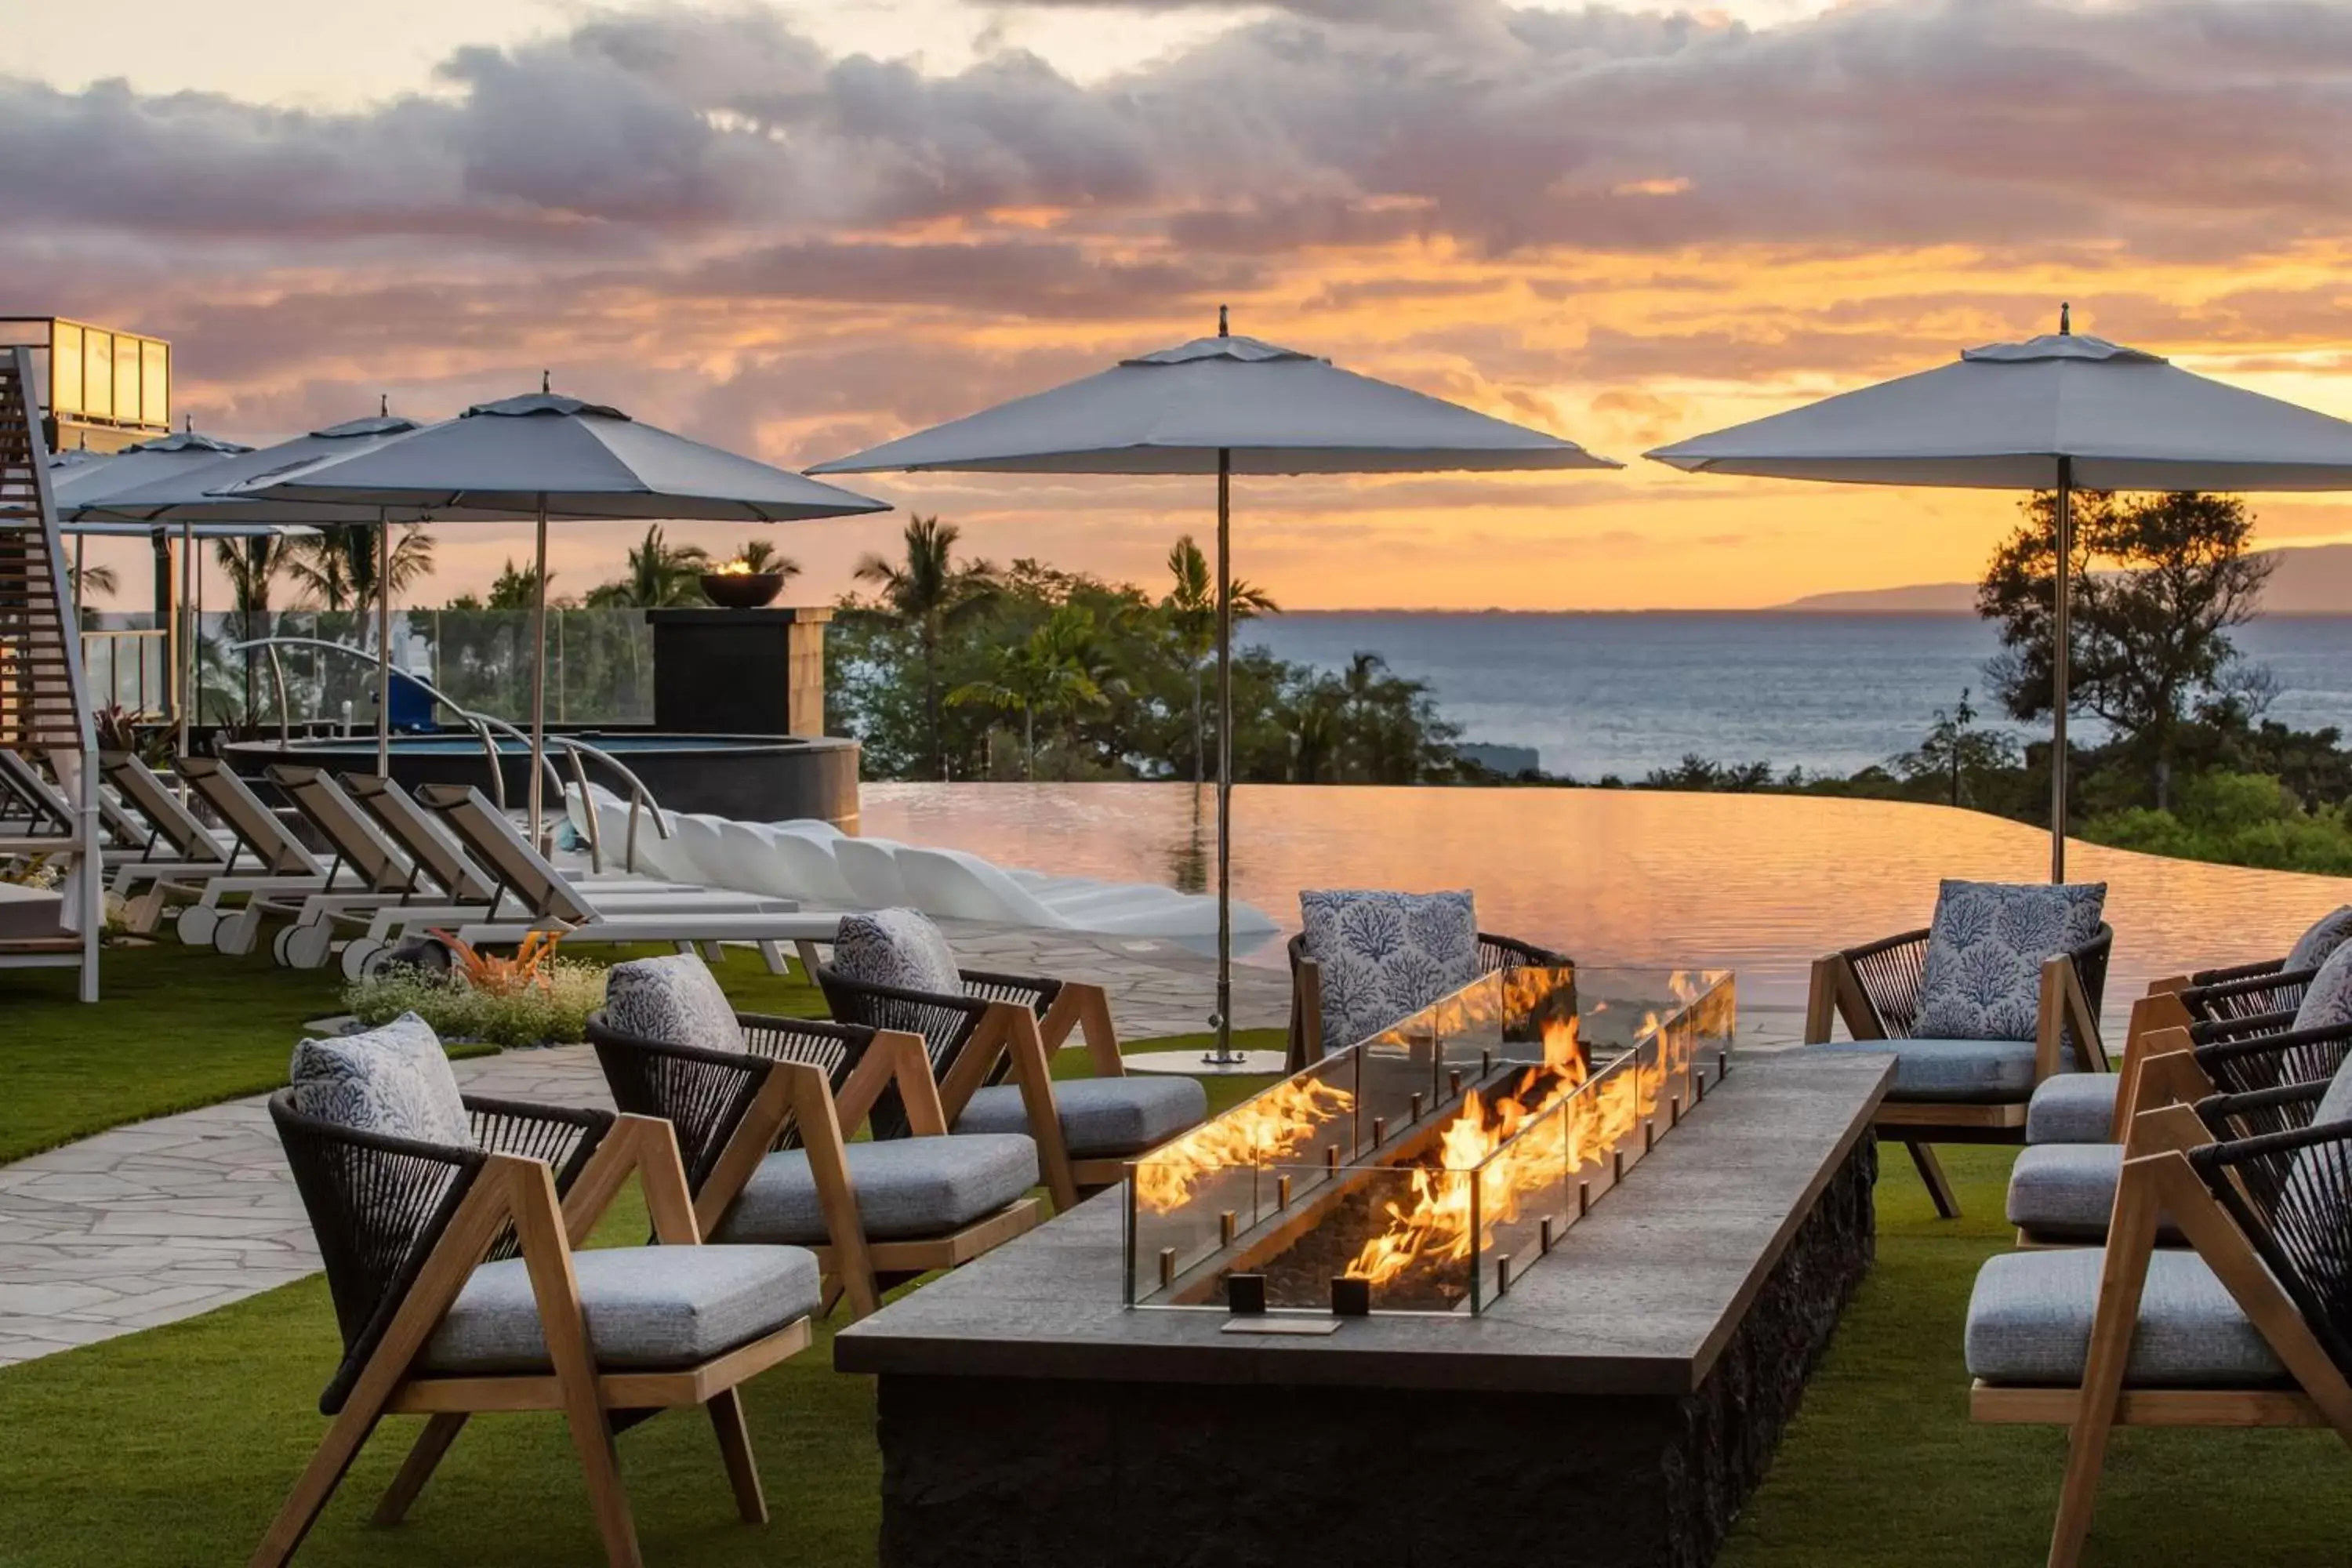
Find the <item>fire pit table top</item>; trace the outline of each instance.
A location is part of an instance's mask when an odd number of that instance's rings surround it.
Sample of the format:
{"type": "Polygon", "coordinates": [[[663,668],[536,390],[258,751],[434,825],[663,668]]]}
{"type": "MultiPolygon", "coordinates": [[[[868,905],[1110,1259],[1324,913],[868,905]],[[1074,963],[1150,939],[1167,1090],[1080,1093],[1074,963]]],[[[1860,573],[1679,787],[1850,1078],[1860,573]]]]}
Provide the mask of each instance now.
{"type": "Polygon", "coordinates": [[[1802,1221],[1864,1135],[1894,1075],[1892,1056],[1744,1059],[1643,1163],[1639,1176],[1599,1205],[1480,1315],[1379,1314],[1339,1321],[1328,1332],[1230,1331],[1227,1313],[1137,1310],[1122,1306],[1124,1192],[1116,1188],[842,1331],[835,1340],[835,1365],[849,1373],[1250,1384],[1305,1384],[1676,1396],[1698,1388],[1802,1221]]]}

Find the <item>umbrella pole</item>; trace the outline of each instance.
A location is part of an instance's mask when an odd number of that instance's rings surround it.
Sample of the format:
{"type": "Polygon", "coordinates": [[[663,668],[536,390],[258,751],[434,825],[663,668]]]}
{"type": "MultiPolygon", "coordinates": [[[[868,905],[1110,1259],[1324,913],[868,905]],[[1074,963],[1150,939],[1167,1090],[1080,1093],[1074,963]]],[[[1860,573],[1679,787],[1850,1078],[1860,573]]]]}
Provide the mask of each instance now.
{"type": "Polygon", "coordinates": [[[536,521],[534,619],[534,658],[532,668],[530,776],[528,792],[530,839],[534,847],[540,847],[544,806],[541,773],[544,744],[547,581],[547,504],[545,492],[540,493],[536,521]]]}
{"type": "Polygon", "coordinates": [[[193,527],[184,520],[181,533],[181,606],[177,620],[182,646],[178,650],[181,689],[178,710],[177,751],[182,757],[190,753],[192,728],[191,710],[195,699],[195,626],[193,609],[194,572],[193,527]]]}
{"type": "Polygon", "coordinates": [[[2053,723],[2052,757],[2051,880],[2054,885],[2064,882],[2068,758],[2068,712],[2070,699],[2071,612],[2069,582],[2073,540],[2071,458],[2060,457],[2054,507],[2056,552],[2053,626],[2053,723]]]}
{"type": "Polygon", "coordinates": [[[1218,936],[1214,1026],[1217,1047],[1206,1059],[1218,1066],[1230,1066],[1238,1060],[1232,1048],[1232,928],[1230,871],[1233,705],[1230,543],[1231,449],[1219,448],[1218,458],[1216,561],[1216,604],[1218,709],[1216,798],[1218,936]]]}
{"type": "Polygon", "coordinates": [[[391,602],[389,522],[385,511],[380,508],[377,557],[379,661],[377,742],[376,754],[378,776],[389,777],[389,703],[391,689],[390,640],[391,602]]]}

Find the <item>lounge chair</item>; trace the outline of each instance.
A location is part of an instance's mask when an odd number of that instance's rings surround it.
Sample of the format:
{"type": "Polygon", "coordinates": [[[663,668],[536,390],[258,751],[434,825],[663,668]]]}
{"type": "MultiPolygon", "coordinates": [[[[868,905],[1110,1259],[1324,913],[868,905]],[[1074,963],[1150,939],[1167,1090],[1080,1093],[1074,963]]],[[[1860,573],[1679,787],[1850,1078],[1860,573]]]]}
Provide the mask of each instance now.
{"type": "Polygon", "coordinates": [[[2268,1092],[2312,1098],[2311,1123],[2298,1130],[2214,1142],[2209,1123],[2186,1106],[2169,1106],[2137,1118],[2103,1247],[2017,1252],[1990,1259],[1977,1277],[1964,1334],[1975,1421],[2052,1424],[2070,1427],[2066,1468],[2048,1560],[2053,1568],[2074,1568],[2087,1536],[2111,1431],[2116,1425],[2330,1427],[2352,1442],[2352,1073],[2328,1083],[2268,1092]],[[2159,1225],[2175,1227],[2187,1247],[2158,1249],[2159,1225]]]}
{"type": "Polygon", "coordinates": [[[920,1037],[904,1033],[735,1013],[698,958],[687,954],[614,965],[606,1007],[592,1016],[586,1029],[618,1107],[667,1121],[676,1129],[702,1232],[719,1241],[810,1246],[826,1275],[824,1310],[845,1293],[854,1318],[873,1312],[889,1284],[932,1270],[954,1268],[1037,1226],[1044,1208],[1028,1192],[1038,1179],[1037,1147],[1026,1135],[950,1136],[920,1037]],[[905,1114],[897,1136],[849,1142],[887,1089],[905,1114]]]}
{"type": "Polygon", "coordinates": [[[835,866],[851,892],[856,907],[866,910],[880,910],[910,906],[908,886],[896,860],[896,841],[862,837],[845,837],[831,844],[835,866]]]}
{"type": "Polygon", "coordinates": [[[122,903],[126,929],[142,934],[153,931],[171,889],[197,887],[212,878],[228,873],[241,851],[233,836],[226,842],[193,815],[141,759],[127,752],[104,752],[100,760],[101,778],[115,790],[121,802],[143,820],[149,831],[146,850],[139,857],[113,866],[110,889],[122,903]]]}
{"type": "MultiPolygon", "coordinates": [[[[836,1020],[922,1037],[948,1124],[957,1134],[1024,1132],[1035,1141],[1047,1185],[1058,1211],[1124,1178],[1125,1164],[1196,1124],[1207,1112],[1205,1091],[1194,1079],[1162,1075],[1127,1077],[1106,994],[1097,984],[961,970],[939,929],[916,910],[894,910],[841,916],[830,962],[817,965],[816,977],[836,1020]],[[1093,1075],[1055,1080],[1051,1062],[1076,1032],[1083,1035],[1093,1075]]],[[[901,1131],[905,1114],[887,1095],[875,1112],[877,1136],[901,1131]]]]}
{"type": "Polygon", "coordinates": [[[52,783],[25,757],[14,750],[0,747],[0,849],[9,853],[40,853],[52,849],[71,849],[79,838],[79,813],[52,783]]]}
{"type": "MultiPolygon", "coordinates": [[[[2210,1119],[2216,1137],[2241,1137],[2306,1126],[2313,1100],[2282,1089],[2333,1079],[2352,1058],[2352,946],[2339,949],[2317,973],[2297,1014],[2210,1021],[2189,1029],[2171,1027],[2147,1037],[2134,1064],[2126,1084],[2125,1134],[2146,1123],[2147,1113],[2172,1103],[2196,1105],[2210,1119]]],[[[2025,1246],[2095,1244],[2103,1238],[2121,1169],[2132,1152],[2120,1142],[2030,1142],[2011,1168],[2006,1201],[2006,1215],[2025,1246]]]]}
{"type": "Polygon", "coordinates": [[[436,815],[496,884],[488,914],[459,922],[455,934],[467,943],[515,942],[537,931],[559,931],[569,943],[667,942],[685,947],[734,941],[754,944],[773,973],[788,973],[779,943],[789,942],[830,942],[837,923],[836,917],[808,915],[704,893],[674,904],[658,899],[644,902],[604,901],[601,889],[586,893],[529,845],[511,822],[472,786],[426,784],[416,791],[415,803],[436,815]]]}
{"type": "MultiPolygon", "coordinates": [[[[1352,1046],[1483,974],[1524,967],[1572,968],[1569,955],[1513,938],[1477,931],[1471,898],[1468,893],[1421,895],[1364,890],[1303,891],[1304,929],[1286,944],[1293,985],[1286,1070],[1296,1073],[1332,1050],[1352,1046]],[[1459,930],[1465,938],[1455,957],[1426,964],[1427,984],[1408,994],[1360,984],[1335,988],[1328,984],[1327,965],[1347,963],[1369,974],[1379,961],[1346,956],[1340,929],[1345,908],[1376,903],[1404,914],[1420,911],[1459,930]]],[[[1416,957],[1427,957],[1417,945],[1412,950],[1416,957]]]]}
{"type": "Polygon", "coordinates": [[[2027,1142],[2120,1142],[2133,1097],[2131,1087],[2150,1037],[2166,1030],[2243,1021],[2267,1028],[2287,1028],[2320,967],[2352,934],[2352,905],[2328,912],[2305,931],[2284,957],[2154,981],[2135,1005],[2116,1075],[2062,1075],[2038,1086],[2028,1110],[2027,1142]]]}
{"type": "Polygon", "coordinates": [[[2097,1022],[2114,932],[2098,920],[2105,885],[2054,887],[1946,882],[1939,895],[1934,925],[1831,954],[1814,963],[1803,1038],[1823,1051],[1891,1051],[1899,1060],[1895,1086],[1874,1121],[1879,1134],[1906,1146],[1940,1216],[1958,1217],[1959,1204],[1933,1151],[1938,1142],[2022,1143],[2030,1103],[2040,1084],[2060,1073],[2110,1068],[2097,1022]],[[2030,925],[2063,933],[2063,949],[2029,954],[2005,946],[1995,956],[2012,982],[1989,1003],[1959,989],[1929,994],[1940,952],[1955,974],[1974,942],[2005,941],[2006,921],[1976,925],[1987,900],[2050,900],[2030,925]],[[1832,1042],[1833,1025],[1842,1019],[1852,1038],[1832,1042]]]}
{"type": "MultiPolygon", "coordinates": [[[[332,1051],[316,1073],[298,1052],[296,1080],[268,1105],[320,1246],[345,1353],[320,1402],[331,1424],[251,1561],[273,1568],[290,1558],[384,1415],[429,1417],[374,1515],[380,1525],[398,1522],[474,1413],[543,1410],[565,1415],[608,1563],[635,1565],[641,1557],[614,1446],[616,1433],[660,1410],[701,1405],[709,1414],[742,1519],[763,1523],[767,1513],[736,1387],[809,1344],[820,1279],[814,1258],[802,1248],[704,1245],[669,1125],[657,1120],[460,1097],[429,1031],[411,1018],[369,1036],[320,1043],[332,1051]],[[638,1176],[659,1247],[584,1250],[582,1245],[631,1174],[638,1176]]],[[[485,1521],[484,1561],[496,1556],[494,1519],[485,1521]]]]}
{"type": "Polygon", "coordinates": [[[211,946],[223,953],[240,954],[252,951],[266,912],[296,917],[312,899],[342,893],[362,901],[397,900],[409,888],[408,869],[378,855],[349,859],[339,853],[321,862],[230,767],[214,757],[187,756],[175,763],[175,770],[235,835],[242,852],[251,857],[255,870],[228,872],[205,880],[195,901],[181,910],[174,927],[182,942],[211,946]],[[223,901],[230,895],[243,895],[244,903],[232,907],[223,901]]]}

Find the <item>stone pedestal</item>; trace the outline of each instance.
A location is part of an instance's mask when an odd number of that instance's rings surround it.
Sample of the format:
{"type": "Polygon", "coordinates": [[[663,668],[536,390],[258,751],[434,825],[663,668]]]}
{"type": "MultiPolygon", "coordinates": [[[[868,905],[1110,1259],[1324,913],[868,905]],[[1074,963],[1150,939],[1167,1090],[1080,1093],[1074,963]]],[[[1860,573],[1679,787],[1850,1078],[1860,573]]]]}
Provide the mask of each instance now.
{"type": "Polygon", "coordinates": [[[1373,1316],[1313,1340],[1227,1333],[1223,1314],[1122,1310],[1117,1301],[1121,1193],[1106,1194],[842,1333],[837,1364],[879,1373],[879,1433],[885,1463],[880,1561],[887,1568],[1058,1563],[1142,1568],[1426,1568],[1430,1563],[1705,1568],[1762,1475],[1844,1306],[1872,1261],[1876,1148],[1868,1124],[1892,1068],[1862,1058],[1853,1064],[1743,1066],[1483,1317],[1373,1316]]]}
{"type": "Polygon", "coordinates": [[[667,733],[822,736],[824,732],[824,628],[834,612],[823,607],[786,606],[742,610],[714,608],[656,609],[646,612],[654,635],[654,728],[667,733]]]}

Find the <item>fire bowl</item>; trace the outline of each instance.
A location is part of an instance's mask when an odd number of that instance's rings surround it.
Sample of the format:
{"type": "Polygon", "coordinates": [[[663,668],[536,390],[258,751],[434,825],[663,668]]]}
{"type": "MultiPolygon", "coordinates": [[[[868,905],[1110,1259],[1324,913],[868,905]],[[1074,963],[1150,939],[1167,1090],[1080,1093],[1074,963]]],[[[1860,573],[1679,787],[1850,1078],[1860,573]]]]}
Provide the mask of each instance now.
{"type": "Polygon", "coordinates": [[[707,573],[700,575],[700,585],[707,597],[715,605],[724,608],[747,609],[765,606],[777,598],[786,579],[781,573],[756,573],[741,574],[707,573]]]}

